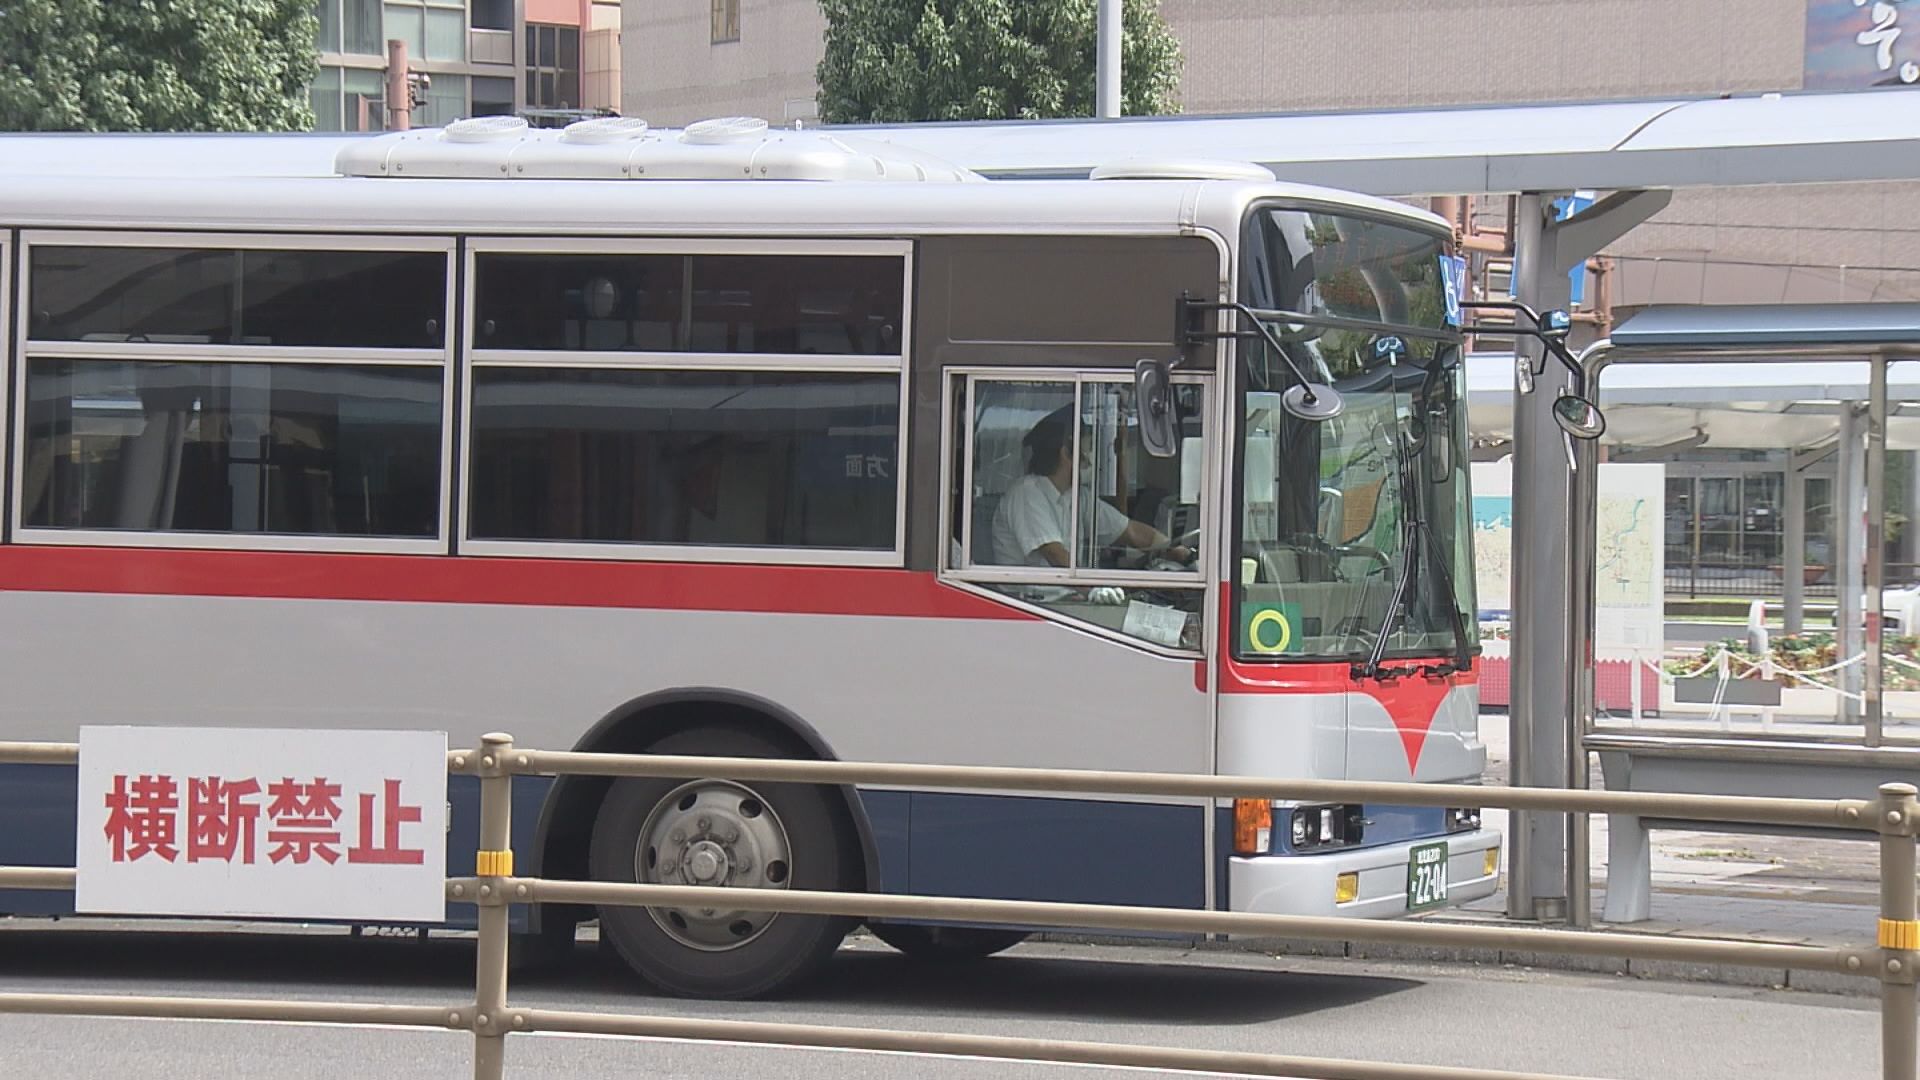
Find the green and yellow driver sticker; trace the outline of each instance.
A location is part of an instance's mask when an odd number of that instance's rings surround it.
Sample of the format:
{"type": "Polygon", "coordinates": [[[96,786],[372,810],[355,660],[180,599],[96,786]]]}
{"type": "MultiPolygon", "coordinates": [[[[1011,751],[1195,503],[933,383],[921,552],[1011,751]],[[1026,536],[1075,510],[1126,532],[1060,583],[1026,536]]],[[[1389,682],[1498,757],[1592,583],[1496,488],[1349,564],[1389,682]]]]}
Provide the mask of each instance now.
{"type": "Polygon", "coordinates": [[[1241,631],[1242,653],[1265,654],[1278,654],[1302,651],[1299,609],[1297,604],[1248,605],[1244,610],[1241,631]]]}

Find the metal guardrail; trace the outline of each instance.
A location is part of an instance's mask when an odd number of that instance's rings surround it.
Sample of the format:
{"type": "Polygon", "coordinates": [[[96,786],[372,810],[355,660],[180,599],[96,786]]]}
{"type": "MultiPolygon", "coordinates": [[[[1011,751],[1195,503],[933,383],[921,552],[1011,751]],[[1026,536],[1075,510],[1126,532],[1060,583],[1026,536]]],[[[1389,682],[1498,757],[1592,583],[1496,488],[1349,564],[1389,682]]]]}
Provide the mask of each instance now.
{"type": "MultiPolygon", "coordinates": [[[[1884,784],[1877,800],[1812,800],[1159,774],[516,750],[508,735],[487,735],[480,748],[449,753],[449,771],[481,778],[480,876],[448,880],[447,898],[478,905],[475,999],[446,1007],[209,998],[0,993],[0,1013],[402,1025],[472,1032],[475,1080],[503,1078],[506,1038],[514,1033],[557,1032],[968,1056],[1000,1060],[1197,1071],[1319,1080],[1566,1080],[1533,1073],[1098,1043],[523,1008],[508,1003],[508,906],[543,901],[640,907],[721,905],[767,912],[1418,944],[1819,971],[1877,979],[1882,983],[1882,1080],[1916,1080],[1916,965],[1920,965],[1920,919],[1916,918],[1916,825],[1920,823],[1920,799],[1911,785],[1884,784]],[[712,778],[829,784],[912,785],[956,789],[1342,801],[1626,814],[1710,822],[1821,826],[1877,833],[1881,843],[1881,911],[1878,943],[1856,949],[1511,927],[1488,927],[1177,909],[771,889],[735,889],[522,878],[512,874],[510,782],[518,774],[712,778]]],[[[77,873],[69,868],[0,868],[0,888],[71,890],[77,873]]],[[[77,744],[0,743],[0,763],[72,764],[78,760],[77,744]]]]}

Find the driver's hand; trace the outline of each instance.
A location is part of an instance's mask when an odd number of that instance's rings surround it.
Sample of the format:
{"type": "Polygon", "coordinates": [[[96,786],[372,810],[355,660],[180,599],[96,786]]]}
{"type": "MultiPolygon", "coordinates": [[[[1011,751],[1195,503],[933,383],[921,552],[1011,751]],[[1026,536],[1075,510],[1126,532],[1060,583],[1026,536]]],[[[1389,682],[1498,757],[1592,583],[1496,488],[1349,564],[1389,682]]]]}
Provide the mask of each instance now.
{"type": "Polygon", "coordinates": [[[1164,555],[1171,560],[1184,564],[1191,562],[1195,555],[1195,551],[1184,545],[1175,545],[1165,550],[1164,555]]]}
{"type": "Polygon", "coordinates": [[[1097,587],[1090,590],[1089,595],[1089,602],[1097,605],[1112,606],[1118,606],[1126,602],[1126,597],[1124,589],[1116,587],[1097,587]]]}

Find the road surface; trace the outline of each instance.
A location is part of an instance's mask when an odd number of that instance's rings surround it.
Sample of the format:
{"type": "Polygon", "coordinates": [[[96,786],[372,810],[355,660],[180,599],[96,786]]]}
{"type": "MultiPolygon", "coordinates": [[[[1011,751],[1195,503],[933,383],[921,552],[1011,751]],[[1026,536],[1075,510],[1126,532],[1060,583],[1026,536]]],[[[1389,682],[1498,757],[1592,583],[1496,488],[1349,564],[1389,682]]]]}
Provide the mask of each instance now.
{"type": "MultiPolygon", "coordinates": [[[[1121,1042],[1545,1071],[1640,1080],[1850,1080],[1877,1077],[1878,1017],[1874,1000],[1533,971],[1321,960],[1159,948],[1033,944],[962,970],[916,966],[865,937],[850,942],[824,981],[788,1001],[729,1004],[668,1000],[648,995],[609,958],[584,942],[571,970],[517,977],[510,996],[517,1005],[1121,1042]]],[[[0,920],[0,990],[265,997],[435,1004],[471,1001],[470,940],[350,939],[338,934],[103,932],[0,920]]],[[[6,1075],[51,1080],[114,1076],[190,1080],[459,1077],[469,1075],[471,1038],[450,1032],[239,1023],[0,1016],[6,1075]]],[[[509,1077],[707,1080],[925,1077],[931,1080],[1075,1080],[1142,1073],[927,1057],[536,1034],[508,1040],[509,1077]]]]}

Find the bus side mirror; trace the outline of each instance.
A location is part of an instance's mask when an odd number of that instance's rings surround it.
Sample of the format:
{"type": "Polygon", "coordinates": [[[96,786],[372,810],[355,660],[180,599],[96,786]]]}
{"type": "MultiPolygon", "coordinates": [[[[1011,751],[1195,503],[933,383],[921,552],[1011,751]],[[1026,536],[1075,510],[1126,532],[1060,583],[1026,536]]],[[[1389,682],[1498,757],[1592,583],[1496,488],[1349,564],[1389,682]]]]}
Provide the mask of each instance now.
{"type": "Polygon", "coordinates": [[[1540,320],[1540,335],[1544,340],[1565,341],[1570,334],[1572,326],[1571,316],[1567,311],[1557,309],[1546,312],[1540,320]]]}
{"type": "Polygon", "coordinates": [[[1573,393],[1565,393],[1556,400],[1552,410],[1555,420],[1565,433],[1575,438],[1586,440],[1597,439],[1606,431],[1605,416],[1597,406],[1585,398],[1573,393]]]}
{"type": "Polygon", "coordinates": [[[1148,456],[1161,459],[1175,457],[1178,432],[1176,428],[1171,383],[1171,365],[1165,359],[1143,358],[1135,364],[1135,396],[1138,414],[1140,441],[1148,456]]]}
{"type": "Polygon", "coordinates": [[[1281,404],[1284,411],[1297,419],[1315,423],[1334,419],[1340,415],[1344,407],[1342,396],[1329,385],[1296,384],[1282,394],[1281,404]]]}

